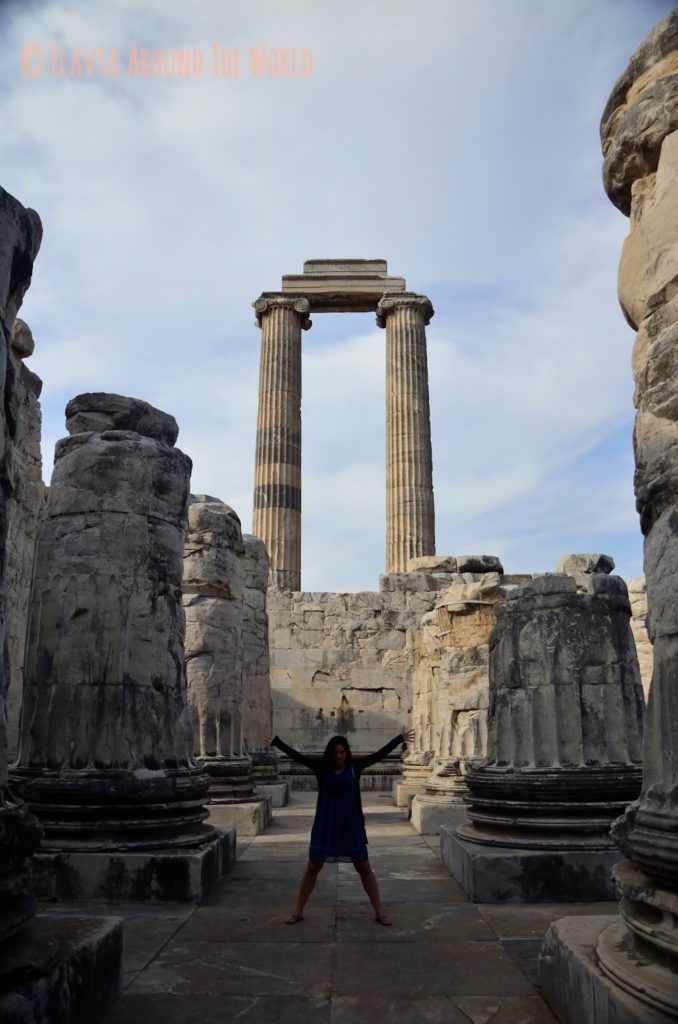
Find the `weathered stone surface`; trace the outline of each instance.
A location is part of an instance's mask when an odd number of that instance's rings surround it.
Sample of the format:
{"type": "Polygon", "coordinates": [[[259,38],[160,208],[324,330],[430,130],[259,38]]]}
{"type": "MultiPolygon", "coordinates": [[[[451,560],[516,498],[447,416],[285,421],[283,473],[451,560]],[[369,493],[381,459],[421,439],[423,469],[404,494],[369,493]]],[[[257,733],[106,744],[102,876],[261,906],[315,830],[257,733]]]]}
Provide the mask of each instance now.
{"type": "Polygon", "coordinates": [[[189,507],[184,553],[183,605],[186,616],[186,633],[185,648],[189,706],[193,709],[195,726],[194,748],[199,757],[243,757],[241,712],[243,696],[242,661],[242,625],[243,583],[240,557],[244,548],[239,520],[231,508],[219,500],[208,502],[192,501],[189,507]]]}
{"type": "Polygon", "coordinates": [[[635,183],[656,172],[663,140],[678,128],[678,11],[674,10],[654,28],[631,59],[625,71],[617,81],[603,113],[601,123],[601,139],[604,157],[603,180],[609,198],[627,216],[632,209],[632,190],[635,183]]]}
{"type": "MultiPolygon", "coordinates": [[[[298,749],[322,750],[330,736],[338,732],[347,735],[354,749],[364,751],[378,749],[402,728],[411,711],[411,679],[414,663],[414,633],[422,613],[432,610],[439,592],[425,588],[411,592],[301,593],[285,594],[269,589],[268,604],[274,730],[298,749]]],[[[406,577],[426,581],[426,574],[411,573],[406,577]]]]}
{"type": "Polygon", "coordinates": [[[0,851],[0,941],[15,935],[34,913],[36,904],[28,883],[28,859],[38,844],[40,833],[38,825],[25,806],[8,788],[7,762],[6,701],[10,678],[10,660],[8,646],[12,636],[12,626],[8,630],[7,617],[9,580],[16,571],[9,556],[8,541],[11,537],[11,504],[16,494],[14,447],[17,431],[18,399],[15,384],[15,369],[11,356],[11,332],[25,293],[30,284],[34,260],[40,248],[42,229],[39,217],[4,190],[0,189],[0,562],[0,851]]]}
{"type": "Polygon", "coordinates": [[[218,499],[190,502],[184,553],[183,603],[186,616],[186,640],[185,645],[188,698],[194,721],[194,748],[200,762],[211,777],[210,800],[224,802],[254,800],[250,764],[244,753],[242,723],[243,687],[243,577],[241,561],[244,547],[239,519],[230,507],[218,499]]]}
{"type": "Polygon", "coordinates": [[[613,571],[615,566],[614,559],[608,555],[597,553],[566,554],[557,562],[556,572],[571,575],[601,573],[609,574],[613,571]]]}
{"type": "Polygon", "coordinates": [[[563,588],[569,577],[540,577],[524,588],[523,597],[495,606],[496,624],[490,636],[490,704],[488,720],[488,757],[484,766],[470,769],[468,782],[474,802],[469,812],[479,832],[487,833],[487,841],[506,840],[501,804],[505,799],[521,820],[514,820],[507,832],[517,846],[549,841],[552,845],[577,846],[576,833],[582,833],[582,844],[608,845],[605,836],[611,820],[638,791],[640,780],[643,700],[635,649],[629,625],[630,605],[621,578],[594,574],[588,595],[563,588]]]}
{"type": "Polygon", "coordinates": [[[567,1024],[573,1024],[582,1002],[579,996],[566,1009],[561,993],[571,977],[601,1009],[600,1019],[621,1024],[678,1019],[678,688],[675,677],[678,660],[678,549],[675,542],[678,513],[678,359],[678,302],[675,291],[678,272],[678,8],[674,10],[647,36],[614,88],[601,120],[605,186],[611,201],[631,217],[630,232],[624,244],[618,279],[619,300],[627,320],[637,331],[633,360],[637,414],[634,431],[636,499],[644,541],[644,564],[647,587],[648,625],[653,661],[644,744],[642,793],[613,828],[614,836],[629,861],[618,864],[614,873],[622,897],[620,922],[601,929],[584,957],[579,937],[556,931],[545,946],[547,991],[567,1024]]]}
{"type": "Polygon", "coordinates": [[[461,555],[457,557],[457,571],[460,573],[478,573],[495,572],[503,575],[503,567],[501,561],[497,556],[487,555],[461,555]]]}
{"type": "Polygon", "coordinates": [[[608,834],[611,822],[639,792],[643,706],[642,688],[630,626],[630,607],[623,580],[602,574],[590,575],[588,594],[579,593],[573,578],[556,574],[536,578],[515,598],[495,606],[496,623],[490,635],[488,745],[486,763],[469,768],[467,780],[470,793],[468,811],[471,824],[460,826],[448,845],[457,852],[448,859],[459,871],[458,882],[471,884],[475,899],[510,899],[512,886],[502,889],[499,880],[513,878],[525,887],[524,899],[610,899],[609,870],[616,856],[608,834]],[[566,890],[555,894],[552,883],[535,892],[536,866],[517,871],[504,864],[512,850],[534,850],[549,879],[559,878],[566,890]],[[567,886],[579,871],[578,896],[568,894],[567,886]],[[496,884],[487,886],[482,879],[493,875],[492,862],[496,867],[496,884]],[[489,851],[505,849],[503,856],[489,851]]]}
{"type": "MultiPolygon", "coordinates": [[[[596,1024],[674,1024],[676,1018],[672,1011],[664,1012],[635,997],[630,991],[615,984],[600,968],[596,949],[603,936],[621,949],[625,945],[621,922],[618,916],[601,916],[563,917],[552,924],[545,938],[540,959],[540,980],[545,997],[561,1021],[576,1024],[590,1021],[596,1024]]],[[[635,965],[647,988],[653,987],[662,970],[645,958],[635,957],[635,965]]]]}
{"type": "Polygon", "coordinates": [[[340,259],[305,260],[303,275],[284,275],[282,279],[283,292],[306,297],[315,312],[363,312],[376,310],[379,302],[386,292],[405,292],[405,280],[400,277],[388,276],[386,260],[340,259]]]}
{"type": "Polygon", "coordinates": [[[386,294],[377,305],[377,324],[386,330],[386,572],[405,572],[410,559],[435,555],[435,527],[427,356],[425,328],[433,315],[433,308],[428,298],[409,292],[386,294]]]}
{"type": "Polygon", "coordinates": [[[457,559],[452,556],[429,556],[431,555],[412,558],[407,561],[406,572],[427,572],[432,573],[436,572],[453,573],[457,572],[457,559]]]}
{"type": "MultiPolygon", "coordinates": [[[[181,602],[184,529],[191,463],[187,456],[164,441],[129,430],[106,429],[74,434],[57,445],[46,519],[38,545],[30,615],[26,683],[19,758],[12,774],[16,785],[38,815],[45,830],[44,850],[52,855],[67,851],[109,851],[192,848],[218,840],[213,829],[203,825],[208,778],[194,765],[184,663],[184,618],[181,602]]],[[[128,401],[127,421],[155,425],[164,414],[136,416],[143,403],[116,397],[99,405],[118,410],[122,418],[128,401]]],[[[85,398],[74,406],[86,411],[90,404],[85,398]]]]}
{"type": "Polygon", "coordinates": [[[77,396],[68,403],[66,409],[66,427],[70,435],[93,431],[99,433],[110,430],[123,431],[131,431],[163,442],[170,446],[174,445],[178,436],[178,426],[174,417],[157,409],[143,401],[106,393],[85,393],[77,396]]]}
{"type": "Polygon", "coordinates": [[[77,916],[51,912],[42,914],[34,920],[13,940],[0,957],[0,1020],[9,1024],[76,1024],[98,1021],[117,996],[122,984],[123,927],[121,918],[77,916]]]}
{"type": "MultiPolygon", "coordinates": [[[[259,722],[260,746],[270,733],[270,686],[268,674],[262,682],[255,674],[259,667],[258,658],[268,667],[261,648],[266,646],[265,597],[268,563],[263,543],[255,538],[244,541],[236,512],[219,499],[203,496],[206,500],[191,499],[184,553],[183,603],[186,615],[186,665],[189,704],[194,714],[194,744],[198,760],[210,777],[210,823],[219,826],[234,826],[240,834],[255,835],[271,822],[271,801],[256,796],[244,730],[244,709],[248,704],[251,724],[254,710],[244,687],[251,682],[260,692],[251,696],[269,700],[260,711],[264,722],[259,722]],[[245,673],[245,649],[247,645],[247,677],[245,673]]],[[[273,769],[272,778],[276,777],[275,762],[269,757],[273,769]]]]}
{"type": "Polygon", "coordinates": [[[513,903],[588,902],[615,899],[615,889],[611,871],[621,855],[617,849],[595,850],[591,849],[543,850],[523,849],[508,845],[482,845],[462,838],[465,822],[452,827],[443,822],[440,827],[442,861],[470,898],[477,903],[513,903]]]}
{"type": "MultiPolygon", "coordinates": [[[[241,559],[243,578],[242,650],[243,664],[243,704],[242,711],[243,733],[247,749],[253,757],[253,775],[255,779],[274,781],[276,772],[258,771],[264,765],[261,756],[255,757],[255,751],[261,755],[267,739],[274,734],[272,723],[271,679],[269,648],[269,624],[266,604],[269,570],[269,561],[265,546],[258,538],[245,534],[243,538],[244,549],[241,559]]],[[[269,756],[275,767],[275,758],[269,747],[269,756]]]]}
{"type": "Polygon", "coordinates": [[[301,585],[301,334],[311,326],[308,299],[276,293],[264,293],[253,305],[262,331],[255,464],[253,533],[263,541],[269,555],[272,586],[285,590],[299,590],[301,585]]]}
{"type": "Polygon", "coordinates": [[[413,725],[415,732],[414,749],[432,753],[431,771],[422,794],[416,795],[412,803],[412,820],[415,827],[429,830],[434,822],[436,834],[446,810],[453,814],[464,808],[463,800],[467,792],[465,777],[468,765],[485,756],[487,747],[488,667],[489,656],[488,639],[495,620],[494,606],[507,597],[502,575],[492,572],[455,574],[453,583],[440,594],[434,611],[423,616],[415,636],[415,666],[413,676],[413,725]]]}
{"type": "Polygon", "coordinates": [[[46,511],[46,489],[42,479],[40,394],[43,382],[21,362],[34,351],[33,336],[27,324],[17,318],[12,329],[11,363],[14,373],[15,431],[12,443],[12,492],[9,504],[6,574],[8,592],[13,596],[7,608],[7,631],[10,679],[6,702],[7,718],[7,749],[10,762],[15,759],[18,748],[19,721],[24,685],[24,664],[29,603],[37,535],[46,511]]]}
{"type": "Polygon", "coordinates": [[[653,669],[653,661],[652,644],[649,637],[647,621],[647,590],[644,576],[627,581],[628,590],[632,613],[631,626],[636,648],[644,693],[647,701],[653,669]]]}

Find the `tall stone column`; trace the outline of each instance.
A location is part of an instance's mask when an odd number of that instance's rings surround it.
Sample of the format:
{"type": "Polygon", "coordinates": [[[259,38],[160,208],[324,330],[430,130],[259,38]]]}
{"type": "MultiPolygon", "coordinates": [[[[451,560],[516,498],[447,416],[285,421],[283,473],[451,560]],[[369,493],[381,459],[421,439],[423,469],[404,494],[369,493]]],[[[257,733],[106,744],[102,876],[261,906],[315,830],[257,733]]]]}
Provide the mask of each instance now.
{"type": "Polygon", "coordinates": [[[252,762],[252,775],[258,795],[271,797],[273,807],[285,806],[289,798],[289,786],[279,775],[276,748],[266,747],[266,739],[273,735],[271,681],[267,595],[270,563],[264,543],[259,538],[245,534],[243,538],[244,552],[241,560],[244,586],[242,631],[243,641],[243,731],[247,752],[252,762]]]}
{"type": "Polygon", "coordinates": [[[240,520],[233,509],[218,499],[202,495],[193,497],[190,505],[184,553],[183,601],[186,617],[186,667],[189,703],[194,716],[194,746],[198,761],[210,777],[210,819],[213,824],[235,826],[239,834],[258,834],[270,821],[270,803],[257,798],[254,792],[250,758],[245,754],[243,738],[243,600],[244,594],[242,560],[244,549],[240,520]]]}
{"type": "Polygon", "coordinates": [[[8,535],[7,584],[13,597],[7,610],[7,621],[10,667],[10,680],[7,698],[7,732],[9,761],[14,761],[17,755],[19,722],[24,683],[24,667],[28,613],[37,536],[46,511],[46,489],[42,477],[40,396],[42,385],[40,378],[29,370],[23,361],[35,351],[32,333],[26,322],[17,318],[12,329],[12,361],[15,377],[15,391],[17,402],[16,430],[12,448],[14,488],[10,504],[8,535]]]}
{"type": "Polygon", "coordinates": [[[486,763],[468,770],[470,824],[459,825],[455,834],[441,828],[443,860],[472,898],[478,902],[603,900],[614,898],[609,874],[618,855],[609,836],[610,823],[640,791],[643,694],[630,623],[631,608],[623,579],[603,574],[591,575],[586,593],[578,592],[575,578],[554,574],[536,578],[495,606],[496,623],[489,637],[489,697],[487,755],[486,763]]]}
{"type": "Polygon", "coordinates": [[[30,876],[32,856],[40,840],[40,826],[25,804],[8,786],[5,706],[12,648],[17,639],[17,617],[13,616],[7,629],[8,609],[14,603],[17,578],[25,582],[17,566],[22,562],[16,549],[8,550],[22,530],[17,523],[17,511],[25,494],[21,489],[24,430],[21,369],[9,355],[16,314],[31,280],[33,262],[41,245],[42,227],[38,215],[0,188],[0,1021],[99,1021],[121,987],[123,939],[121,921],[116,918],[77,917],[44,911],[35,917],[36,902],[30,876]],[[14,520],[14,534],[8,538],[8,521],[14,520]]]}
{"type": "Polygon", "coordinates": [[[193,762],[184,661],[184,616],[181,600],[184,534],[191,460],[174,446],[178,431],[175,419],[142,401],[109,394],[84,394],[70,401],[66,409],[68,436],[57,444],[46,519],[38,544],[29,623],[25,689],[18,761],[11,774],[14,784],[39,819],[45,832],[42,851],[37,859],[43,894],[122,898],[199,899],[221,871],[228,850],[212,827],[205,825],[208,778],[193,762]]]}
{"type": "Polygon", "coordinates": [[[621,895],[621,918],[583,922],[576,931],[566,919],[555,924],[547,935],[542,958],[545,988],[562,1021],[584,1020],[591,1003],[582,1001],[585,994],[607,1009],[600,1024],[638,1024],[647,1020],[657,1024],[678,1020],[678,291],[678,8],[674,10],[649,33],[615,86],[601,119],[605,189],[612,202],[630,218],[630,232],[624,243],[618,279],[618,295],[626,319],[637,334],[633,353],[636,417],[634,432],[636,498],[644,540],[644,565],[647,588],[648,630],[653,646],[653,668],[648,701],[641,796],[614,827],[614,836],[628,859],[617,866],[616,879],[621,895]],[[581,945],[585,936],[587,949],[582,957],[581,945]]]}
{"type": "Polygon", "coordinates": [[[386,573],[405,572],[410,559],[435,554],[435,527],[426,338],[425,328],[434,314],[429,298],[412,293],[383,296],[377,307],[377,323],[386,330],[386,573]]]}
{"type": "Polygon", "coordinates": [[[36,212],[26,208],[5,190],[0,189],[0,586],[0,852],[0,942],[13,935],[35,914],[36,904],[28,878],[29,858],[39,844],[40,828],[24,802],[9,790],[7,764],[6,702],[10,678],[7,623],[9,598],[8,581],[11,558],[7,543],[11,507],[14,497],[13,441],[16,431],[15,371],[11,358],[12,329],[25,293],[31,282],[33,263],[38,253],[42,238],[42,225],[36,212]]]}
{"type": "Polygon", "coordinates": [[[270,559],[271,585],[284,590],[299,590],[301,586],[301,389],[302,357],[301,332],[310,328],[309,299],[274,293],[265,293],[253,304],[262,333],[261,346],[254,492],[253,533],[265,543],[270,559]]]}
{"type": "Polygon", "coordinates": [[[471,573],[455,574],[455,582],[442,594],[435,610],[424,616],[419,633],[421,654],[415,669],[415,677],[422,679],[419,686],[414,685],[413,721],[426,721],[434,754],[431,773],[426,781],[424,791],[413,797],[411,823],[421,834],[439,834],[441,825],[454,828],[465,819],[466,775],[469,766],[484,759],[487,747],[487,729],[489,637],[495,619],[494,608],[512,589],[502,585],[502,575],[493,571],[482,574],[471,573]]]}

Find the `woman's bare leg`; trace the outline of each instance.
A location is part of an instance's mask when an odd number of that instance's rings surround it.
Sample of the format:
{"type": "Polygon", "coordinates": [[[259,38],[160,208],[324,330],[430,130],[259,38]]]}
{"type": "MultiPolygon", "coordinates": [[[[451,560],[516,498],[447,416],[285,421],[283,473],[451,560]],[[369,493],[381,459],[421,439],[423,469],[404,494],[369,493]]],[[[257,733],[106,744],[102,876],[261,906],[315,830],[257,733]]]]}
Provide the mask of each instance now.
{"type": "Polygon", "coordinates": [[[317,877],[323,867],[323,863],[309,859],[303,876],[299,888],[295,910],[293,914],[289,918],[287,923],[296,923],[303,915],[304,908],[315,886],[317,877]]]}
{"type": "Polygon", "coordinates": [[[391,924],[391,922],[385,913],[380,896],[377,880],[368,859],[358,863],[354,862],[354,866],[359,874],[364,888],[369,898],[375,912],[375,918],[384,924],[391,924]]]}

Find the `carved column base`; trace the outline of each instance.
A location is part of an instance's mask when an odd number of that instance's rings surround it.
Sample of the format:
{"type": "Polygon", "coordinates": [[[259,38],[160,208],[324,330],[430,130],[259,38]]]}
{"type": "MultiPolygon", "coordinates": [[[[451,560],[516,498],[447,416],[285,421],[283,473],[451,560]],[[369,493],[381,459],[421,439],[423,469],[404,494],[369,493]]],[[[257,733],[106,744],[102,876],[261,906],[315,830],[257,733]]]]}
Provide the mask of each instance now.
{"type": "Polygon", "coordinates": [[[402,776],[393,783],[392,794],[394,802],[398,807],[409,808],[415,795],[424,793],[426,782],[431,772],[431,762],[434,754],[430,751],[414,751],[407,754],[402,763],[402,776]]]}
{"type": "Polygon", "coordinates": [[[264,831],[272,821],[272,797],[257,794],[254,788],[252,774],[252,765],[248,756],[240,758],[199,758],[200,763],[210,777],[209,822],[218,828],[235,828],[237,836],[255,836],[264,831]]]}
{"type": "Polygon", "coordinates": [[[254,785],[262,785],[275,784],[280,782],[280,778],[277,758],[270,748],[251,751],[249,751],[252,767],[251,775],[254,785]]]}
{"type": "Polygon", "coordinates": [[[472,823],[460,828],[458,836],[472,842],[494,845],[555,850],[590,849],[612,849],[614,843],[609,831],[611,824],[641,790],[641,767],[633,765],[544,769],[527,769],[523,772],[483,766],[470,769],[467,778],[469,790],[468,815],[472,823]]]}
{"type": "Polygon", "coordinates": [[[228,804],[252,801],[257,799],[255,794],[252,773],[252,763],[249,757],[201,757],[196,760],[210,778],[209,794],[210,803],[228,804]]]}
{"type": "Polygon", "coordinates": [[[41,852],[74,851],[146,851],[156,849],[178,850],[195,848],[216,838],[214,829],[203,823],[208,815],[205,802],[209,781],[204,772],[197,767],[138,772],[125,770],[55,771],[17,767],[11,773],[13,787],[27,802],[44,829],[41,852]]]}

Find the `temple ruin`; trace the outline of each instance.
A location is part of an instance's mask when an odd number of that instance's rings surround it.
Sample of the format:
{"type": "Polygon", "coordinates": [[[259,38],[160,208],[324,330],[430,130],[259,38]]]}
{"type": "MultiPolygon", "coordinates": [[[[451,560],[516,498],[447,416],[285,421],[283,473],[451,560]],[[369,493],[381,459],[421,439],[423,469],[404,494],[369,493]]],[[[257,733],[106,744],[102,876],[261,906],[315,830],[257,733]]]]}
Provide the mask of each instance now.
{"type": "Polygon", "coordinates": [[[272,583],[281,590],[301,591],[301,446],[302,332],[311,329],[310,313],[377,311],[377,324],[386,330],[386,573],[404,572],[411,558],[435,555],[435,531],[426,336],[425,329],[433,315],[433,306],[427,297],[407,291],[404,278],[388,276],[386,260],[315,260],[306,261],[302,275],[284,275],[281,292],[264,292],[253,304],[261,334],[261,345],[255,474],[253,532],[263,540],[270,554],[272,583]]]}
{"type": "Polygon", "coordinates": [[[570,552],[548,569],[512,575],[496,554],[436,554],[426,335],[432,302],[387,272],[386,260],[314,259],[253,302],[261,343],[252,534],[246,533],[228,497],[191,493],[192,458],[180,448],[175,417],[136,397],[89,391],[69,400],[48,489],[42,479],[40,380],[26,365],[37,342],[19,312],[39,256],[43,227],[38,214],[0,188],[0,941],[0,1021],[14,1024],[105,1024],[217,1019],[270,1022],[384,1020],[407,998],[407,1019],[443,1022],[559,1021],[563,1024],[665,1024],[678,1018],[678,509],[678,296],[678,8],[651,31],[614,87],[601,121],[605,191],[630,223],[619,272],[619,303],[635,334],[635,491],[644,541],[645,577],[624,581],[609,554],[570,552]],[[386,560],[375,591],[304,592],[301,571],[302,338],[316,312],[375,312],[386,339],[386,560]],[[342,733],[357,752],[377,749],[411,725],[414,742],[366,771],[362,781],[385,895],[402,915],[388,938],[353,914],[358,891],[351,865],[328,869],[318,882],[317,917],[305,933],[286,934],[281,911],[305,855],[313,775],[268,746],[275,733],[311,754],[342,733]]]}

